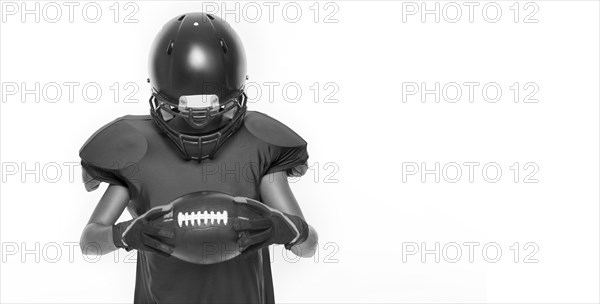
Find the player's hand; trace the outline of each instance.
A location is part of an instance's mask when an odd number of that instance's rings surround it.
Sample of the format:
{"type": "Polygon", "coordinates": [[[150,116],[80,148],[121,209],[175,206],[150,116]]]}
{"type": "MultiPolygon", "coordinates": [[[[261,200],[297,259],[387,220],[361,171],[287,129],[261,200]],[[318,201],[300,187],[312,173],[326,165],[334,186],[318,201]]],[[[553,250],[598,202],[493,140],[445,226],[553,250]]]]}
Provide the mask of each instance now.
{"type": "Polygon", "coordinates": [[[119,223],[113,226],[113,241],[118,248],[123,248],[129,251],[133,249],[153,252],[165,256],[170,256],[173,251],[173,244],[174,232],[166,228],[156,225],[156,220],[170,212],[168,205],[153,208],[136,218],[131,220],[119,223]]]}
{"type": "Polygon", "coordinates": [[[244,204],[255,211],[263,217],[256,220],[251,220],[244,218],[238,218],[233,221],[233,229],[243,235],[238,239],[238,244],[243,252],[252,252],[272,244],[283,244],[287,249],[291,249],[292,246],[303,242],[308,238],[308,224],[300,217],[284,213],[252,199],[236,197],[236,202],[240,204],[244,204]]]}

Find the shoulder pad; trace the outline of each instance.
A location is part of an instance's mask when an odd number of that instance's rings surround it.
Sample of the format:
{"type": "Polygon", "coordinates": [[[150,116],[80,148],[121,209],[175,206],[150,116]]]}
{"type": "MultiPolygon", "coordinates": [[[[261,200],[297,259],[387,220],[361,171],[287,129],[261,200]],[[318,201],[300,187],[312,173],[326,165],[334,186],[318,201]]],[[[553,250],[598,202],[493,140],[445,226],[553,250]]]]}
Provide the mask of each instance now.
{"type": "Polygon", "coordinates": [[[253,135],[257,138],[269,144],[280,147],[298,147],[307,145],[306,141],[291,129],[277,120],[263,113],[253,111],[247,113],[244,120],[245,128],[253,135]]]}
{"type": "Polygon", "coordinates": [[[94,133],[81,148],[79,154],[80,158],[85,162],[99,168],[113,170],[117,170],[126,166],[129,164],[137,162],[144,156],[147,150],[148,144],[145,136],[127,122],[127,117],[121,117],[104,126],[94,133]]]}

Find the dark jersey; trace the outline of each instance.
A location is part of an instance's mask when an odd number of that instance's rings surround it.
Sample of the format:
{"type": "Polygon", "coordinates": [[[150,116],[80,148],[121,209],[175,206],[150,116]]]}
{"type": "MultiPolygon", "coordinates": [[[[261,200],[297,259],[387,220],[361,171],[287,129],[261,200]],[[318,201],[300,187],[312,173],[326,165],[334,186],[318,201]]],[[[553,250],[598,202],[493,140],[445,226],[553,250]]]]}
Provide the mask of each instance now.
{"type": "MultiPolygon", "coordinates": [[[[124,185],[128,188],[131,200],[127,208],[134,217],[153,207],[166,204],[178,197],[188,193],[204,190],[218,191],[260,200],[259,187],[262,177],[272,172],[285,171],[290,175],[297,175],[305,172],[307,157],[306,142],[290,129],[273,118],[258,112],[247,112],[244,124],[221,148],[214,159],[200,162],[185,160],[174,145],[155,125],[150,116],[125,116],[110,123],[99,130],[85,143],[80,152],[86,188],[90,191],[96,188],[100,182],[124,185]]],[[[273,288],[268,249],[264,249],[251,256],[242,255],[226,262],[210,265],[200,265],[188,263],[173,257],[165,258],[153,253],[138,252],[135,293],[134,303],[232,303],[237,302],[270,303],[274,302],[273,288]]]]}

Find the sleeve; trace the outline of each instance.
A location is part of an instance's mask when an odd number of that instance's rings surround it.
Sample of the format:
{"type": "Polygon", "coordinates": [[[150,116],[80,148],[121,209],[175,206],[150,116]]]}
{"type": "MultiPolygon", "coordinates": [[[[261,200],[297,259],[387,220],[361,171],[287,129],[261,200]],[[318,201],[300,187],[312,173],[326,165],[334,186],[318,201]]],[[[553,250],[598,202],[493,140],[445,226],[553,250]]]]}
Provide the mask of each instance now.
{"type": "Polygon", "coordinates": [[[307,150],[307,142],[294,131],[282,123],[269,116],[259,112],[249,112],[246,117],[244,123],[246,127],[259,141],[263,143],[263,148],[261,153],[263,156],[265,171],[264,175],[276,172],[285,171],[288,176],[300,177],[307,171],[307,161],[309,156],[307,150]]]}
{"type": "Polygon", "coordinates": [[[126,183],[123,178],[120,177],[118,173],[113,170],[97,167],[96,168],[93,164],[89,164],[83,160],[81,161],[82,169],[82,179],[86,190],[89,192],[96,190],[99,186],[102,181],[109,184],[115,184],[119,185],[126,186],[126,183]]]}
{"type": "Polygon", "coordinates": [[[293,147],[272,147],[271,151],[275,152],[271,156],[272,160],[266,174],[282,171],[285,171],[288,176],[293,177],[299,177],[305,174],[308,167],[307,163],[308,157],[307,146],[305,142],[304,145],[293,147]]]}
{"type": "Polygon", "coordinates": [[[87,191],[92,191],[98,188],[99,184],[103,182],[111,184],[116,184],[126,186],[128,185],[130,176],[126,172],[133,172],[132,167],[137,165],[137,161],[139,161],[145,153],[147,148],[147,144],[145,138],[133,127],[126,122],[122,117],[101,128],[90,137],[82,147],[79,152],[81,160],[83,181],[87,191]]]}

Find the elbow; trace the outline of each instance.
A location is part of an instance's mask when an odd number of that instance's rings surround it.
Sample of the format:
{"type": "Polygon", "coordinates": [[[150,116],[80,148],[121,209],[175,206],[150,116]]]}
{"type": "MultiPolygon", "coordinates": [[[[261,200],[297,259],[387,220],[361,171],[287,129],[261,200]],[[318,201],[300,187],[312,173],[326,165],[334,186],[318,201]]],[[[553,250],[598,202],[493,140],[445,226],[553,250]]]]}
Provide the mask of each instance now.
{"type": "Polygon", "coordinates": [[[299,255],[300,257],[305,258],[310,258],[314,256],[316,251],[316,249],[314,245],[309,249],[307,250],[303,250],[301,255],[299,255]]]}
{"type": "Polygon", "coordinates": [[[98,256],[102,255],[102,251],[100,246],[98,242],[94,240],[93,233],[94,230],[93,223],[87,224],[82,233],[80,238],[79,245],[82,254],[88,256],[98,256]]]}
{"type": "Polygon", "coordinates": [[[298,256],[304,258],[309,258],[313,257],[318,249],[318,236],[317,232],[313,227],[309,225],[309,234],[307,239],[302,243],[295,247],[297,248],[292,248],[293,252],[298,256]]]}
{"type": "Polygon", "coordinates": [[[88,224],[83,230],[80,238],[79,245],[80,249],[82,254],[87,255],[87,250],[85,249],[89,247],[88,243],[89,244],[90,243],[89,238],[89,232],[90,224],[88,224]]]}

